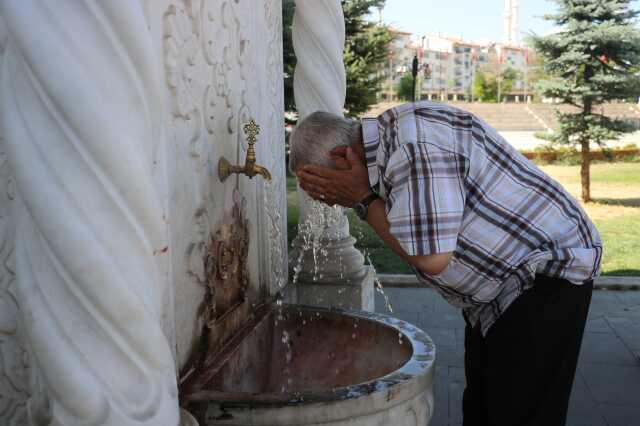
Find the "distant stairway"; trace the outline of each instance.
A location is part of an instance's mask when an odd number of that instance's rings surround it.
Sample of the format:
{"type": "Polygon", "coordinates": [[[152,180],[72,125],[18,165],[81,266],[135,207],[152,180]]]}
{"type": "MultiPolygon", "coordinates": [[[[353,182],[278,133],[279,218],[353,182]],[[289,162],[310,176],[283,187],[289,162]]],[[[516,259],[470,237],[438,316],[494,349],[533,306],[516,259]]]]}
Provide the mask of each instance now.
{"type": "MultiPolygon", "coordinates": [[[[558,126],[556,111],[567,112],[578,112],[577,108],[566,104],[516,103],[505,103],[499,104],[485,103],[449,102],[448,104],[469,112],[481,118],[498,131],[515,131],[532,132],[556,130],[558,126]]],[[[636,123],[640,130],[640,105],[625,103],[611,103],[599,107],[597,111],[611,117],[624,118],[636,123]]],[[[366,115],[377,115],[399,103],[386,103],[377,105],[366,115]]]]}

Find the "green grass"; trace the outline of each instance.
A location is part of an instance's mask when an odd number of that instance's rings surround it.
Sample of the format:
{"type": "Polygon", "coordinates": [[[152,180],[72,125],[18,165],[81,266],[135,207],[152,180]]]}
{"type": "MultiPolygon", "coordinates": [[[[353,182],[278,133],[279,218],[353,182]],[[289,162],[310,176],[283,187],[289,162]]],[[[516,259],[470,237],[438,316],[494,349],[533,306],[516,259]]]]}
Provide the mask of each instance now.
{"type": "MultiPolygon", "coordinates": [[[[618,183],[635,186],[640,190],[640,163],[617,163],[615,164],[597,164],[593,166],[591,176],[592,183],[600,183],[613,184],[618,183]]],[[[579,174],[576,174],[574,178],[577,182],[579,179],[579,174]]],[[[640,196],[640,192],[635,193],[640,196]]]]}
{"type": "MultiPolygon", "coordinates": [[[[591,166],[592,195],[596,202],[583,206],[598,228],[604,244],[603,275],[617,275],[640,276],[640,163],[600,163],[591,166]]],[[[410,268],[383,243],[367,224],[359,221],[351,211],[349,217],[351,233],[357,240],[357,247],[368,254],[377,271],[383,273],[411,273],[410,268]]],[[[553,165],[540,167],[556,179],[576,197],[580,192],[580,172],[578,166],[564,166],[553,165]]],[[[297,233],[298,209],[298,201],[295,178],[289,178],[287,182],[288,198],[288,223],[289,241],[291,242],[297,233]]]]}
{"type": "Polygon", "coordinates": [[[407,274],[412,272],[408,265],[390,249],[386,245],[378,236],[366,222],[361,222],[353,212],[348,213],[351,234],[357,239],[356,247],[369,257],[371,262],[377,271],[383,273],[407,274]]]}
{"type": "MultiPolygon", "coordinates": [[[[592,174],[591,179],[592,185],[600,183],[611,184],[619,184],[632,185],[636,186],[640,185],[640,173],[637,172],[640,170],[640,164],[634,164],[632,163],[627,165],[632,167],[616,168],[611,170],[610,174],[605,174],[600,172],[592,174]]],[[[636,194],[640,196],[640,193],[636,194]]]]}
{"type": "Polygon", "coordinates": [[[623,276],[640,276],[640,212],[635,218],[630,216],[608,219],[595,219],[594,221],[602,237],[604,246],[604,254],[602,266],[604,275],[623,276]]]}

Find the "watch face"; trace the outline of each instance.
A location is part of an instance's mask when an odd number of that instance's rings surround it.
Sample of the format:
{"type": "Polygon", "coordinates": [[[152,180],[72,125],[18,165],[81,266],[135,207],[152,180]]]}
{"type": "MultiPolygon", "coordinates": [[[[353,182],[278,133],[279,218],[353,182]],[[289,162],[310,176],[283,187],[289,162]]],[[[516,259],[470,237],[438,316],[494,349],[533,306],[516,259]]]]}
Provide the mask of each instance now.
{"type": "Polygon", "coordinates": [[[360,203],[354,207],[354,211],[355,210],[357,216],[362,220],[364,220],[366,217],[367,211],[367,207],[360,203]]]}

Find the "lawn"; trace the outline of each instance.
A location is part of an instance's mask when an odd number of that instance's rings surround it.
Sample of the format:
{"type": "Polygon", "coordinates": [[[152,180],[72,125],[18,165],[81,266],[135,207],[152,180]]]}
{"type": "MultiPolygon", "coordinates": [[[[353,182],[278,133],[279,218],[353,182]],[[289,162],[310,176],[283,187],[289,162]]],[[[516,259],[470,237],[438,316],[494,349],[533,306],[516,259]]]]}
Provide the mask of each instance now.
{"type": "MultiPolygon", "coordinates": [[[[592,165],[591,170],[592,177],[591,191],[594,202],[583,206],[598,228],[604,243],[603,273],[607,275],[633,275],[640,276],[640,163],[601,163],[592,165]]],[[[540,166],[544,171],[556,179],[572,194],[577,197],[580,193],[580,178],[578,166],[540,166]]]]}
{"type": "MultiPolygon", "coordinates": [[[[595,201],[583,206],[596,225],[601,234],[604,243],[603,274],[608,275],[633,275],[640,276],[640,163],[602,163],[592,165],[592,196],[595,201]]],[[[409,267],[384,245],[374,232],[349,212],[351,233],[357,240],[357,247],[368,254],[377,271],[384,273],[411,273],[409,267]]],[[[580,193],[580,175],[578,166],[545,165],[540,167],[547,173],[562,184],[571,193],[577,197],[580,193]]],[[[289,178],[287,182],[288,218],[289,242],[297,235],[298,204],[295,178],[289,178]]]]}

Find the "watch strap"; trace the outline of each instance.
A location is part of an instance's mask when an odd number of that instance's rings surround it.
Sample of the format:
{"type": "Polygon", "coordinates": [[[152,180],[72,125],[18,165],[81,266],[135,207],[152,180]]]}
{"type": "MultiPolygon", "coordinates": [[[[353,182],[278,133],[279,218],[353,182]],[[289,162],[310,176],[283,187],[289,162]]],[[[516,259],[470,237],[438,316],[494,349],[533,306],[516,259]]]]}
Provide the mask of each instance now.
{"type": "Polygon", "coordinates": [[[378,194],[372,191],[365,197],[365,198],[356,205],[354,209],[358,217],[362,220],[365,221],[368,214],[368,208],[370,204],[374,201],[379,198],[378,194]]]}
{"type": "Polygon", "coordinates": [[[369,195],[362,200],[359,204],[360,204],[368,208],[370,204],[374,201],[379,198],[378,194],[372,191],[369,195]]]}

